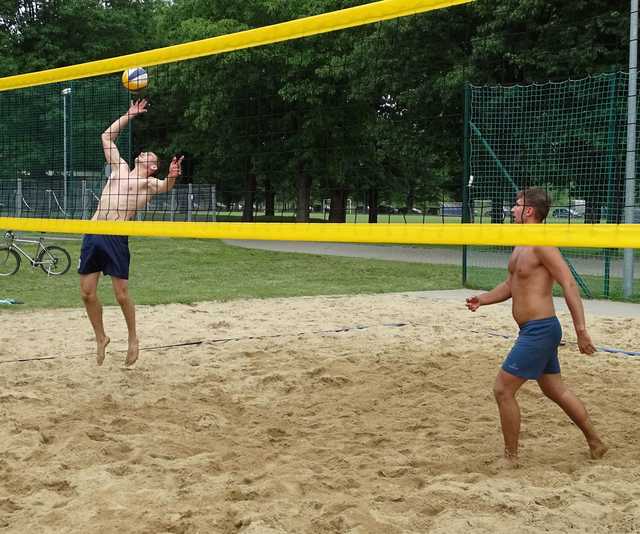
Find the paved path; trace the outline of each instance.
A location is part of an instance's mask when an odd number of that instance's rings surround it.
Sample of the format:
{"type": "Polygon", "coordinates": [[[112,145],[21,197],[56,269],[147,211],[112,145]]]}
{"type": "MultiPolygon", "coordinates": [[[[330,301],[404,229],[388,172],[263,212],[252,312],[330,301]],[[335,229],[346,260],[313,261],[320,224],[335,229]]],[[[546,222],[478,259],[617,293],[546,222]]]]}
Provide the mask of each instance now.
{"type": "Polygon", "coordinates": [[[313,254],[343,256],[420,263],[446,264],[450,265],[461,264],[461,247],[432,248],[391,245],[375,245],[344,243],[309,242],[291,241],[263,241],[253,240],[249,241],[225,240],[225,243],[235,246],[254,249],[313,254]]]}
{"type": "MultiPolygon", "coordinates": [[[[305,242],[293,241],[225,240],[225,243],[235,246],[247,248],[285,252],[343,256],[406,262],[454,265],[461,265],[462,257],[461,247],[414,247],[403,245],[377,245],[346,243],[305,242]]],[[[471,250],[469,258],[470,265],[485,267],[506,268],[509,254],[503,253],[471,250]]],[[[582,275],[591,275],[602,276],[604,271],[604,262],[603,258],[585,257],[576,258],[572,256],[571,261],[575,269],[582,275]]],[[[622,277],[622,258],[611,261],[610,270],[611,276],[622,277]]]]}

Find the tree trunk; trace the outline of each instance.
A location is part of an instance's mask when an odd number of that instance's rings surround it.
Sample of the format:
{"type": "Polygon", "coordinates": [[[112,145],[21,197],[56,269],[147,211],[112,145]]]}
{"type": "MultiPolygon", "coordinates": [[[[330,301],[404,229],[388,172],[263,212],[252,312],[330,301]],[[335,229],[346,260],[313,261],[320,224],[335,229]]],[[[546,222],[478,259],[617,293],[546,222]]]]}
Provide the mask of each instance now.
{"type": "Polygon", "coordinates": [[[266,179],[264,184],[265,194],[265,217],[275,217],[275,193],[272,188],[271,180],[266,179]]]}
{"type": "Polygon", "coordinates": [[[347,196],[346,191],[342,188],[335,188],[331,194],[331,202],[329,218],[329,223],[342,223],[346,222],[346,198],[347,196]]]}
{"type": "Polygon", "coordinates": [[[415,188],[412,186],[407,194],[406,199],[406,214],[410,214],[415,206],[415,188]]]}
{"type": "Polygon", "coordinates": [[[377,188],[370,188],[367,193],[367,203],[369,207],[368,222],[371,223],[378,223],[378,192],[377,188]]]}
{"type": "Polygon", "coordinates": [[[306,174],[303,161],[298,161],[296,168],[296,222],[309,222],[309,208],[311,184],[311,177],[306,174]]]}
{"type": "Polygon", "coordinates": [[[242,222],[254,222],[254,205],[257,181],[255,173],[249,171],[246,176],[244,199],[242,218],[242,222]]]}
{"type": "Polygon", "coordinates": [[[504,215],[503,206],[504,198],[500,195],[495,195],[491,197],[491,222],[495,224],[502,224],[504,221],[504,215]]]}
{"type": "Polygon", "coordinates": [[[587,198],[585,201],[585,207],[584,224],[596,224],[600,223],[601,215],[601,208],[600,204],[591,199],[587,198]]]}

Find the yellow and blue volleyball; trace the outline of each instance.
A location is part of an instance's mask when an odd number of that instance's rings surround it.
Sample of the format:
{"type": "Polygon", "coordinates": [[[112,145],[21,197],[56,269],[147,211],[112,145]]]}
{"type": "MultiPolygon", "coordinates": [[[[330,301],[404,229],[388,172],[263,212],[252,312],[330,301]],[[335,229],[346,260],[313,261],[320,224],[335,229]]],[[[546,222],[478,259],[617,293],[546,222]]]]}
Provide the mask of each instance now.
{"type": "Polygon", "coordinates": [[[138,67],[129,69],[123,72],[122,78],[122,82],[125,88],[130,91],[137,91],[143,89],[147,86],[148,82],[148,76],[145,70],[138,67]]]}

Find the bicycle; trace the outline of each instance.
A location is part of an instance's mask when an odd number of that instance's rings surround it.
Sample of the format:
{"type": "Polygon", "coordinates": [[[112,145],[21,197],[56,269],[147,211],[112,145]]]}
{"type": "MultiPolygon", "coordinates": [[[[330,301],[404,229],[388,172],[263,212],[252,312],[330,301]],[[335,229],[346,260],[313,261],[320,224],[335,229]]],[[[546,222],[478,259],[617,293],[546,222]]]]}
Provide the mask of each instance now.
{"type": "Polygon", "coordinates": [[[37,239],[32,239],[18,238],[11,230],[5,233],[6,246],[0,246],[0,276],[10,276],[14,274],[19,270],[21,263],[21,259],[20,255],[24,256],[30,263],[32,267],[40,267],[47,275],[57,276],[65,274],[69,270],[71,263],[71,259],[69,253],[63,248],[59,246],[45,244],[43,236],[37,239]],[[36,252],[33,257],[26,251],[17,244],[33,244],[37,245],[36,252]]]}

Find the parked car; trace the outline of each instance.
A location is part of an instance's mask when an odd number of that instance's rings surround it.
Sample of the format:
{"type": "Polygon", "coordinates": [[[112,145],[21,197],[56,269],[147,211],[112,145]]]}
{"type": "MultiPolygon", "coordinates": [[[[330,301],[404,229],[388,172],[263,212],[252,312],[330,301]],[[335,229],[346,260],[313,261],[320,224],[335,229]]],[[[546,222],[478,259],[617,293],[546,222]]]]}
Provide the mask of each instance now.
{"type": "Polygon", "coordinates": [[[381,214],[394,214],[398,213],[398,209],[392,206],[384,204],[382,204],[378,206],[378,213],[381,214]]]}
{"type": "MultiPolygon", "coordinates": [[[[511,209],[503,206],[501,215],[501,219],[503,220],[508,219],[512,217],[511,209]]],[[[494,213],[492,208],[490,208],[484,211],[484,217],[488,217],[489,218],[493,217],[493,213],[494,213]]]]}
{"type": "Polygon", "coordinates": [[[422,214],[422,210],[419,209],[414,207],[415,208],[407,209],[406,207],[402,207],[398,209],[398,213],[403,214],[423,215],[422,214]]]}
{"type": "Polygon", "coordinates": [[[577,218],[581,216],[576,210],[569,208],[557,208],[552,210],[552,217],[557,218],[577,218]]]}

